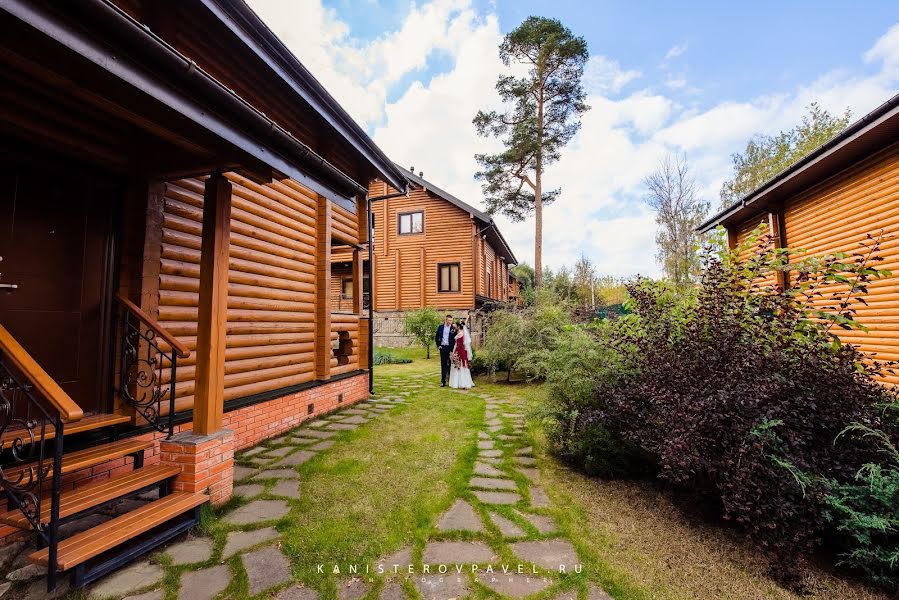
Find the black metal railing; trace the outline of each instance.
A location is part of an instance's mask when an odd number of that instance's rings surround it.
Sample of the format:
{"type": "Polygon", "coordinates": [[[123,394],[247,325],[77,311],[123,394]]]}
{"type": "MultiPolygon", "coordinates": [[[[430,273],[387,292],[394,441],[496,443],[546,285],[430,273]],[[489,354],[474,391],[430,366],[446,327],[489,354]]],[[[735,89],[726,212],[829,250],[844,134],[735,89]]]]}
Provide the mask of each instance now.
{"type": "Polygon", "coordinates": [[[6,496],[8,510],[19,509],[35,531],[38,549],[49,548],[48,589],[52,591],[56,586],[57,566],[57,554],[64,426],[61,414],[35,394],[34,386],[12,366],[6,362],[0,351],[0,464],[0,483],[6,496]],[[47,493],[51,494],[49,520],[42,515],[47,493]]]}
{"type": "Polygon", "coordinates": [[[119,367],[114,390],[117,396],[134,409],[139,417],[135,422],[148,425],[172,438],[174,426],[177,372],[177,358],[189,356],[189,352],[155,322],[129,301],[117,296],[119,310],[117,312],[117,330],[121,333],[118,348],[119,367]]]}

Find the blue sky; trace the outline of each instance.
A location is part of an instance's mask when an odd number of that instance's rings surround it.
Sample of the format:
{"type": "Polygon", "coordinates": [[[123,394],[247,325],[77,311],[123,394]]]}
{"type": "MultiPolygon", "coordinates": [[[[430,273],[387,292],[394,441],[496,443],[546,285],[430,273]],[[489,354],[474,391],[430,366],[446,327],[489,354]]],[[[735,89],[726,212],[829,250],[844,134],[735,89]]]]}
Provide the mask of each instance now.
{"type": "MultiPolygon", "coordinates": [[[[479,108],[497,107],[493,84],[503,68],[495,53],[502,35],[532,14],[557,18],[587,40],[592,57],[585,80],[590,106],[582,131],[547,175],[553,186],[562,186],[562,199],[547,210],[544,262],[554,267],[569,264],[582,252],[591,257],[603,272],[621,276],[658,273],[654,249],[654,222],[643,201],[642,179],[666,153],[686,153],[703,194],[717,207],[717,190],[730,172],[730,154],[740,149],[754,132],[772,133],[796,123],[808,102],[817,101],[835,112],[850,107],[857,118],[899,91],[899,3],[882,1],[851,5],[834,2],[617,2],[437,0],[296,0],[249,0],[252,6],[397,163],[425,171],[425,177],[473,204],[481,205],[473,153],[496,149],[495,143],[476,137],[470,120],[479,108]]],[[[533,261],[533,224],[499,221],[519,260],[533,261]]]]}

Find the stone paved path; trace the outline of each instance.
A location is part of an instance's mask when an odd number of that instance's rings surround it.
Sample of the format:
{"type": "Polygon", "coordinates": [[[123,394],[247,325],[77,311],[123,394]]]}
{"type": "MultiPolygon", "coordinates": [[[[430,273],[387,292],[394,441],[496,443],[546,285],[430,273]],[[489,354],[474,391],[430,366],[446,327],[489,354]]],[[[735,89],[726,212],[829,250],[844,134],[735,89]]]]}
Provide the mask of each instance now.
{"type": "MultiPolygon", "coordinates": [[[[540,474],[533,448],[528,438],[522,407],[517,402],[481,392],[477,386],[469,394],[480,397],[485,403],[484,426],[471,441],[478,451],[466,490],[437,520],[431,536],[422,550],[422,566],[431,565],[431,574],[420,573],[412,579],[417,592],[427,600],[451,600],[464,597],[482,596],[488,591],[501,597],[523,598],[538,594],[548,600],[577,600],[580,594],[588,600],[610,600],[611,596],[594,583],[571,583],[560,571],[570,574],[583,569],[575,547],[562,536],[552,513],[552,502],[540,483],[540,474]],[[434,574],[433,565],[447,565],[446,575],[434,574]],[[521,566],[524,572],[520,574],[502,570],[504,566],[514,572],[521,566]],[[478,572],[472,573],[471,564],[478,564],[478,572]],[[455,569],[460,566],[465,566],[460,575],[455,569]]],[[[384,586],[380,599],[400,598],[392,584],[384,586]]],[[[412,556],[412,547],[405,547],[394,554],[405,557],[403,564],[412,556]]],[[[383,563],[391,564],[388,556],[383,563]]]]}

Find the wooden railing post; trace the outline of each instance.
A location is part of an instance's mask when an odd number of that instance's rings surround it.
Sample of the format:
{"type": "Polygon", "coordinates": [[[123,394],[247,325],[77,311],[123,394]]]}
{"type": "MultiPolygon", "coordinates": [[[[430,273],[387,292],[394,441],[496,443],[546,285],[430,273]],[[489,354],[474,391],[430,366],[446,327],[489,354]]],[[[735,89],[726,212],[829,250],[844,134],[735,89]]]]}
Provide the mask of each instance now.
{"type": "Polygon", "coordinates": [[[330,368],[332,355],[331,336],[331,315],[330,292],[331,270],[331,231],[332,209],[330,201],[323,196],[319,196],[317,210],[316,235],[316,308],[315,331],[315,377],[319,380],[326,380],[330,378],[330,368]]]}
{"type": "Polygon", "coordinates": [[[205,183],[199,283],[197,347],[195,377],[195,397],[193,417],[193,433],[200,435],[209,435],[222,429],[227,311],[230,223],[232,185],[222,174],[216,173],[208,178],[205,183]]]}

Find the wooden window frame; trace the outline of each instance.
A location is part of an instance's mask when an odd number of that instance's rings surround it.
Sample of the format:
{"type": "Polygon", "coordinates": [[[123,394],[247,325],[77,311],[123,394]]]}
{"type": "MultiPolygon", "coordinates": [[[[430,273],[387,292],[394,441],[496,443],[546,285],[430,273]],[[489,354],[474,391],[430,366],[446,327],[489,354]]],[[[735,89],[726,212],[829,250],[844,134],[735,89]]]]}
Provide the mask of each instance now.
{"type": "Polygon", "coordinates": [[[397,213],[397,235],[403,236],[416,235],[421,235],[425,233],[425,210],[416,210],[397,213]],[[411,231],[412,223],[412,216],[416,215],[421,214],[421,231],[419,232],[411,231]],[[401,227],[402,217],[410,215],[410,231],[404,233],[401,227]]]}
{"type": "MultiPolygon", "coordinates": [[[[437,292],[443,294],[459,294],[462,290],[462,281],[461,262],[443,262],[437,264],[437,292]],[[458,289],[454,290],[450,289],[445,290],[441,288],[441,273],[444,267],[450,268],[452,267],[456,267],[458,274],[458,289]]],[[[450,288],[452,283],[450,275],[450,288]]]]}
{"type": "Polygon", "coordinates": [[[348,277],[341,277],[341,295],[346,299],[352,299],[353,293],[352,295],[353,287],[353,281],[354,281],[352,276],[348,277]],[[350,294],[346,294],[346,285],[349,281],[350,287],[350,294]]]}

